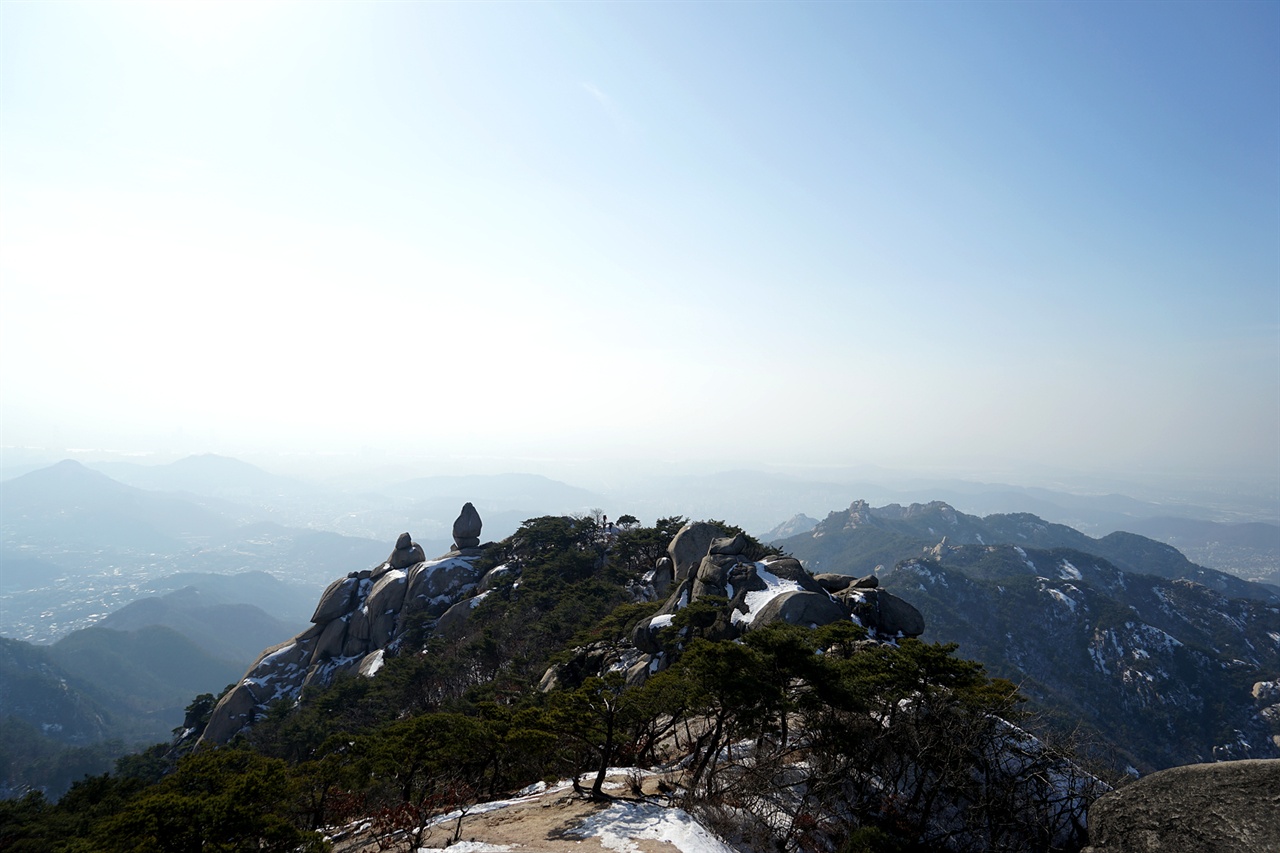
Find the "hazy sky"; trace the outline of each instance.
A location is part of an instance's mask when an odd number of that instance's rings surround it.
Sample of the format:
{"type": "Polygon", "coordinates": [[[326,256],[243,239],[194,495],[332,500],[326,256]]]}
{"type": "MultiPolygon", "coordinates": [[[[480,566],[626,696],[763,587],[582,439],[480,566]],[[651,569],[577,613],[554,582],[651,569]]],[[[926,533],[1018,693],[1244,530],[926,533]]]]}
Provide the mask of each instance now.
{"type": "Polygon", "coordinates": [[[2,3],[0,7],[0,411],[4,445],[203,451],[396,449],[437,456],[707,458],[737,462],[937,464],[980,458],[1072,467],[1273,471],[1280,477],[1280,3],[198,3],[2,3]]]}

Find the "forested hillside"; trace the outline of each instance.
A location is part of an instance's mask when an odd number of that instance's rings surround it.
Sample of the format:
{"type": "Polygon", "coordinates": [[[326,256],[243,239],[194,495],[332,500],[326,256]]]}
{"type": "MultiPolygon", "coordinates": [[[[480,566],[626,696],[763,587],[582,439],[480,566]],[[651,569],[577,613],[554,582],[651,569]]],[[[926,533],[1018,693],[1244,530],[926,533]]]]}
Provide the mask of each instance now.
{"type": "MultiPolygon", "coordinates": [[[[677,608],[657,634],[664,655],[648,668],[624,670],[616,662],[634,659],[631,635],[661,605],[652,589],[654,574],[683,519],[604,530],[590,517],[527,520],[513,537],[478,550],[476,571],[491,579],[458,599],[467,617],[446,622],[426,610],[384,652],[374,673],[351,672],[304,688],[300,702],[280,701],[224,746],[193,748],[217,697],[196,697],[178,741],[120,761],[116,774],[83,781],[55,804],[37,794],[4,803],[0,845],[9,850],[186,850],[195,846],[267,850],[322,849],[339,828],[361,820],[365,842],[403,851],[442,840],[455,822],[442,817],[547,779],[570,778],[580,796],[601,801],[619,796],[602,785],[607,768],[646,768],[659,774],[662,801],[680,805],[747,849],[914,850],[1058,850],[1080,846],[1086,804],[1105,787],[1059,748],[1019,727],[1021,698],[1010,682],[990,679],[979,664],[957,658],[952,647],[870,636],[848,616],[817,628],[777,621],[751,626],[737,641],[723,639],[730,601],[706,595],[677,608]]],[[[746,540],[747,551],[769,552],[746,540]]]]}

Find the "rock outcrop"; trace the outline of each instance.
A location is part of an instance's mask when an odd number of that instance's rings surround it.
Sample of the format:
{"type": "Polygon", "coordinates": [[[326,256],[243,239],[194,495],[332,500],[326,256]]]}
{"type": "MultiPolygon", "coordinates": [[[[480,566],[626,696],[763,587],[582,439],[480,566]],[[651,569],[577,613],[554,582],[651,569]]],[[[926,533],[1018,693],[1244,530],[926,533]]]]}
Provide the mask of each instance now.
{"type": "Polygon", "coordinates": [[[1085,853],[1254,853],[1266,850],[1280,850],[1280,760],[1257,759],[1181,766],[1157,772],[1099,798],[1090,809],[1088,821],[1090,844],[1085,853]]]}
{"type": "Polygon", "coordinates": [[[867,628],[873,639],[884,640],[919,636],[924,630],[924,618],[911,604],[877,587],[875,575],[860,579],[837,575],[812,576],[794,557],[770,556],[758,561],[745,557],[748,541],[742,533],[728,537],[715,525],[699,522],[685,525],[669,545],[670,562],[675,568],[675,588],[655,615],[639,622],[632,634],[632,643],[651,658],[629,670],[628,678],[638,681],[665,665],[660,635],[680,609],[700,600],[728,599],[727,611],[702,630],[711,639],[734,639],[744,632],[777,621],[806,626],[818,626],[840,621],[853,621],[867,628]],[[704,549],[700,559],[693,558],[696,546],[704,549]]]}
{"type": "Polygon", "coordinates": [[[352,573],[331,583],[320,597],[309,628],[285,642],[264,651],[241,680],[219,700],[202,735],[200,743],[224,743],[263,714],[274,701],[297,698],[305,686],[329,683],[337,673],[350,672],[371,675],[377,672],[387,652],[394,651],[407,626],[421,617],[440,621],[448,613],[454,613],[446,623],[454,628],[465,619],[465,611],[454,612],[450,609],[475,588],[482,577],[475,563],[479,552],[480,516],[468,502],[454,526],[456,550],[429,562],[408,533],[402,533],[388,559],[374,568],[352,573]]]}
{"type": "Polygon", "coordinates": [[[421,546],[413,542],[409,533],[405,532],[401,534],[397,541],[395,548],[385,563],[387,569],[404,569],[424,561],[426,557],[421,546]]]}
{"type": "Polygon", "coordinates": [[[718,525],[707,522],[691,522],[683,526],[677,533],[668,547],[668,553],[674,568],[674,582],[678,583],[686,579],[708,553],[713,540],[724,536],[727,531],[718,525]]]}
{"type": "Polygon", "coordinates": [[[472,503],[466,501],[452,528],[452,534],[456,549],[460,551],[477,548],[480,543],[480,537],[482,526],[481,518],[472,503]]]}

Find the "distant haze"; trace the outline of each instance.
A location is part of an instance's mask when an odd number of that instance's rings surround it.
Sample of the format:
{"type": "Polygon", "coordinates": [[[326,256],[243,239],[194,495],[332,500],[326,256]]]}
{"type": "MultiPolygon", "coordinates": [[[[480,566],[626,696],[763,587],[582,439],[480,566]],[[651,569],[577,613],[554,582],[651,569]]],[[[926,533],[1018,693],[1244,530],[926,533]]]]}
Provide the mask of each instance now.
{"type": "Polygon", "coordinates": [[[564,4],[0,3],[0,445],[19,447],[222,453],[250,458],[425,460],[421,472],[544,471],[571,479],[573,468],[612,465],[657,472],[736,465],[825,468],[866,464],[945,469],[1280,478],[1280,5],[1272,3],[564,4]]]}

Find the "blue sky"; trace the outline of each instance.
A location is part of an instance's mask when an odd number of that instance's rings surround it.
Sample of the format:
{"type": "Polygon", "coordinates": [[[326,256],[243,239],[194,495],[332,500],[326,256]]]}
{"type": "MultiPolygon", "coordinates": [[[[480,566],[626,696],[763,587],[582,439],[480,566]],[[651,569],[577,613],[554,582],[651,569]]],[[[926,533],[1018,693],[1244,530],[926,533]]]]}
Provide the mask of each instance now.
{"type": "Polygon", "coordinates": [[[489,3],[4,3],[0,16],[0,444],[203,451],[383,449],[444,457],[690,459],[756,464],[963,466],[982,463],[1280,476],[1280,6],[1270,3],[489,3]]]}

